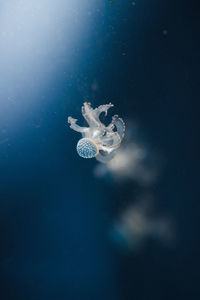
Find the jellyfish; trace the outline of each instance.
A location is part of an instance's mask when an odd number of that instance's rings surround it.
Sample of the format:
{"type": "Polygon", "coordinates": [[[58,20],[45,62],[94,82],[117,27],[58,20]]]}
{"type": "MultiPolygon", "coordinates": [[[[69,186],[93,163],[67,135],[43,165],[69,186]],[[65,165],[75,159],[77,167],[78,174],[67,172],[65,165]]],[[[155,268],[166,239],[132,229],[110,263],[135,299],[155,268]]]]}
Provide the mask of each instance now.
{"type": "Polygon", "coordinates": [[[102,163],[106,163],[111,160],[114,156],[116,151],[120,146],[122,140],[124,136],[125,126],[123,120],[116,115],[112,116],[112,122],[107,126],[100,121],[100,116],[103,112],[107,117],[107,112],[109,108],[113,107],[114,105],[110,103],[109,104],[101,105],[93,110],[90,103],[85,102],[82,107],[82,114],[89,126],[87,127],[82,127],[77,124],[77,119],[71,118],[73,117],[68,117],[68,123],[70,124],[70,128],[82,134],[82,138],[78,141],[77,146],[77,151],[79,155],[83,158],[95,158],[102,163]]]}

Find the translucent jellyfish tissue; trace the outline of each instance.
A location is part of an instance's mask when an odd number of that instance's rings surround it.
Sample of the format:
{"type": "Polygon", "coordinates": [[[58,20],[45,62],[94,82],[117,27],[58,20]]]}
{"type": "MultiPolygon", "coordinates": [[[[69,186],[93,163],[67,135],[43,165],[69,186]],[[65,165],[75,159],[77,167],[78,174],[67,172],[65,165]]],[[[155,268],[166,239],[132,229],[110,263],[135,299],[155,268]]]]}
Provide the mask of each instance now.
{"type": "Polygon", "coordinates": [[[85,102],[82,107],[82,114],[89,126],[90,127],[82,127],[76,124],[77,120],[72,118],[73,117],[68,117],[68,122],[71,128],[76,131],[82,133],[82,138],[78,141],[77,146],[77,151],[80,156],[84,158],[91,158],[95,157],[99,162],[106,163],[111,160],[114,156],[116,151],[119,147],[124,136],[125,126],[123,120],[116,115],[112,116],[112,122],[107,126],[100,121],[99,116],[104,112],[106,117],[108,109],[114,106],[114,105],[110,103],[105,105],[102,105],[94,109],[92,108],[90,103],[85,102]]]}

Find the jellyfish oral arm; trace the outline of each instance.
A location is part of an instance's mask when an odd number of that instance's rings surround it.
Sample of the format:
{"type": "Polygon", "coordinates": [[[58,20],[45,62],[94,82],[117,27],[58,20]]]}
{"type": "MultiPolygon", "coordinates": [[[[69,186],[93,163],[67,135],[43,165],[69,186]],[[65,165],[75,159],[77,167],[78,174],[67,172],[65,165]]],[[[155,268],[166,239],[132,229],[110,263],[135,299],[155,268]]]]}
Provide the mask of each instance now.
{"type": "Polygon", "coordinates": [[[125,125],[122,119],[117,116],[119,115],[115,115],[114,117],[113,115],[112,122],[111,124],[115,126],[120,137],[120,139],[123,139],[125,130],[125,125]]]}
{"type": "Polygon", "coordinates": [[[114,105],[110,103],[108,104],[99,106],[98,108],[94,109],[94,116],[97,120],[99,123],[99,117],[102,112],[106,113],[105,114],[106,117],[107,115],[107,113],[108,109],[114,106],[114,105]]]}
{"type": "Polygon", "coordinates": [[[90,129],[86,127],[82,127],[76,124],[77,121],[78,120],[71,117],[68,117],[68,123],[70,124],[70,128],[71,128],[76,131],[82,133],[87,133],[89,130],[90,129]]]}

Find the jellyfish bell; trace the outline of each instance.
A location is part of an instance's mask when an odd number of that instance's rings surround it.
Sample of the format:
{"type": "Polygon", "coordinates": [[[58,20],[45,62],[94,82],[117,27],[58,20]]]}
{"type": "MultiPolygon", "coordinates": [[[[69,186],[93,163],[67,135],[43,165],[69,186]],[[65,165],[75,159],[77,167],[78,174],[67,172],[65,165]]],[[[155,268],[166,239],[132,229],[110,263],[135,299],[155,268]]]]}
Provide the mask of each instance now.
{"type": "Polygon", "coordinates": [[[83,138],[79,140],[77,144],[77,151],[80,157],[81,156],[83,158],[93,158],[97,155],[99,151],[97,146],[92,139],[87,138],[83,138]]]}

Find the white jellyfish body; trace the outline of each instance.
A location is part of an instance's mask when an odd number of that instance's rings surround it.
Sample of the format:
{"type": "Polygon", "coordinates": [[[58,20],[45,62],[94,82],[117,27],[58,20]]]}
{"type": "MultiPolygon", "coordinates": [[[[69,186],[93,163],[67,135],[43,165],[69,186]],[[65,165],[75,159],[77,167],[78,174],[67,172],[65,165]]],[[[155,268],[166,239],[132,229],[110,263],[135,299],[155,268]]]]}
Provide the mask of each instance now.
{"type": "Polygon", "coordinates": [[[72,118],[73,117],[68,117],[68,123],[70,123],[70,127],[74,130],[82,134],[82,139],[79,140],[77,146],[77,151],[80,156],[84,158],[91,158],[95,157],[99,161],[105,163],[111,160],[114,156],[115,152],[119,147],[124,135],[125,130],[125,126],[123,120],[116,115],[112,117],[112,122],[107,126],[102,123],[99,118],[100,114],[104,112],[107,116],[107,112],[110,107],[113,107],[113,104],[102,105],[94,109],[92,108],[90,103],[85,102],[82,107],[82,114],[90,127],[82,127],[76,124],[77,120],[72,118]]]}

